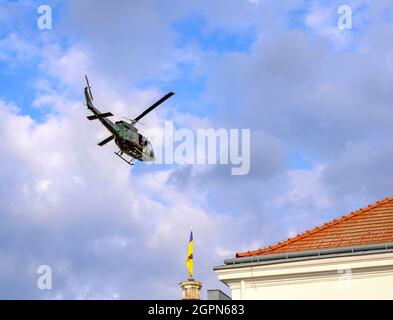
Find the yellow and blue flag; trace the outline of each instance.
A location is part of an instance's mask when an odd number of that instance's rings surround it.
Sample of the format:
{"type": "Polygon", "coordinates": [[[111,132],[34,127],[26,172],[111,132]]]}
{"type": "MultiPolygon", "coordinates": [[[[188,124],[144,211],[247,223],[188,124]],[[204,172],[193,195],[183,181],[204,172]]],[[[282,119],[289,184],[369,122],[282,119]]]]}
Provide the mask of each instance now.
{"type": "Polygon", "coordinates": [[[188,270],[189,278],[192,279],[193,271],[193,233],[191,229],[189,244],[188,245],[188,251],[186,261],[186,265],[188,270]]]}

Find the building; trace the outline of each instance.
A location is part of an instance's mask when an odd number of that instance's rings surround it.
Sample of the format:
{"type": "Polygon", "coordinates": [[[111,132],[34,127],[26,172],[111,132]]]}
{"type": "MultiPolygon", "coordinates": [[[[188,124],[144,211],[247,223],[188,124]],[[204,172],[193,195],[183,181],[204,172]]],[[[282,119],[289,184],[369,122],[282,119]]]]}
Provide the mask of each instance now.
{"type": "Polygon", "coordinates": [[[393,299],[393,196],[332,221],[301,234],[287,240],[265,248],[252,251],[237,253],[235,258],[225,260],[224,265],[213,268],[219,279],[229,287],[232,293],[232,299],[393,299]]]}

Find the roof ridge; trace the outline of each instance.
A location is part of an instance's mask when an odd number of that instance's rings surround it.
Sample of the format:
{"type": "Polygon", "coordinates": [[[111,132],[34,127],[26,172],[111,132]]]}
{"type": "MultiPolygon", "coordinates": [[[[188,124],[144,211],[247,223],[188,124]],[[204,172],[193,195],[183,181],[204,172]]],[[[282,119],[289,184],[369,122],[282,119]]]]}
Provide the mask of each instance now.
{"type": "Polygon", "coordinates": [[[357,216],[362,213],[366,212],[389,202],[393,201],[393,196],[391,197],[387,197],[381,200],[379,200],[367,206],[353,211],[345,215],[315,227],[302,233],[287,239],[287,240],[279,242],[273,245],[269,246],[263,248],[250,251],[236,253],[236,257],[238,257],[267,253],[276,249],[292,243],[304,238],[304,237],[309,236],[325,229],[329,227],[333,226],[357,216]]]}

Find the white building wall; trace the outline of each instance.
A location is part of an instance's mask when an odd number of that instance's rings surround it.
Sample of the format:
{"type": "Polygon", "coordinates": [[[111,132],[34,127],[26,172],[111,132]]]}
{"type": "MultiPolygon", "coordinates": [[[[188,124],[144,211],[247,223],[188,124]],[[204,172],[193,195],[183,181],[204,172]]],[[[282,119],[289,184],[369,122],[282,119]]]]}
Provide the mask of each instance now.
{"type": "Polygon", "coordinates": [[[232,300],[247,299],[393,299],[393,253],[382,253],[335,258],[327,258],[247,267],[240,267],[216,270],[219,279],[228,285],[232,292],[232,300]]]}

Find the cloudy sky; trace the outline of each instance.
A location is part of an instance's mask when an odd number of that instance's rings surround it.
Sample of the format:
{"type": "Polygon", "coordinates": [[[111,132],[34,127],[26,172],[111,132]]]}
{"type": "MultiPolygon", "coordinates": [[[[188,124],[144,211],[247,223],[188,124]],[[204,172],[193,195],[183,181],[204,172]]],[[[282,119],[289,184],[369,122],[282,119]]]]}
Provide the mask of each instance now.
{"type": "Polygon", "coordinates": [[[202,281],[205,289],[229,290],[219,283],[212,269],[239,251],[256,249],[284,239],[392,194],[393,154],[393,89],[393,2],[388,0],[330,1],[271,0],[109,1],[78,0],[60,1],[0,0],[0,298],[45,299],[179,299],[181,295],[178,283],[186,278],[185,259],[190,228],[194,229],[195,251],[195,278],[202,281]],[[173,120],[180,128],[244,128],[251,129],[251,169],[248,175],[232,176],[228,165],[147,165],[139,163],[131,168],[115,157],[113,142],[101,148],[95,144],[109,134],[97,122],[87,122],[83,94],[85,73],[89,75],[97,108],[123,116],[133,117],[169,90],[177,94],[143,120],[147,127],[159,127],[167,120],[173,120]],[[41,264],[52,267],[52,290],[39,290],[37,269],[41,264]],[[38,6],[48,4],[52,10],[52,29],[43,31],[38,26],[38,6]],[[352,29],[340,30],[338,9],[343,3],[352,9],[352,29]]]}

